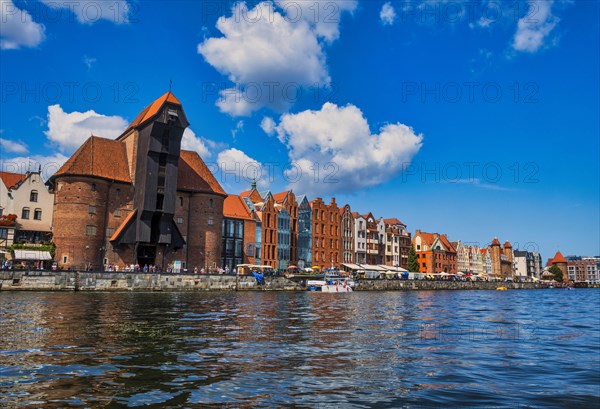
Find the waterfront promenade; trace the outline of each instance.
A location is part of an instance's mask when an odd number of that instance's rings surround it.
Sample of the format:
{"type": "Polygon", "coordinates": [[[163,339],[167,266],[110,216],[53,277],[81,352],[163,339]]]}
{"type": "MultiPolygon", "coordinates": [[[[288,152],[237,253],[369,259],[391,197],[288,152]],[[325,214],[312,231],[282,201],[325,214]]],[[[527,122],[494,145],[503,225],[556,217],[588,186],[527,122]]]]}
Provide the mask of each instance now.
{"type": "MultiPolygon", "coordinates": [[[[231,275],[166,274],[62,271],[30,271],[6,270],[0,272],[0,291],[131,291],[216,291],[220,290],[231,291],[255,290],[264,291],[295,291],[306,289],[298,283],[284,277],[265,277],[264,285],[258,285],[254,276],[244,275],[237,276],[231,275]]],[[[542,283],[495,282],[475,281],[419,280],[387,280],[383,279],[369,280],[356,280],[356,291],[432,290],[494,290],[501,285],[511,289],[527,289],[546,288],[542,283]]]]}

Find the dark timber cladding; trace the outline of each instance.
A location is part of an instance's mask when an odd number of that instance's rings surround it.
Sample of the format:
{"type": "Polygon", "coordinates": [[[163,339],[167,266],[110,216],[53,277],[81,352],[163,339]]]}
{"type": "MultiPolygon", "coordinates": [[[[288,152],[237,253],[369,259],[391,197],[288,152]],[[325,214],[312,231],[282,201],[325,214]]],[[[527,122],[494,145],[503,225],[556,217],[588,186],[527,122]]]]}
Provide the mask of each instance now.
{"type": "Polygon", "coordinates": [[[183,268],[214,268],[220,263],[222,206],[226,194],[196,152],[180,150],[184,131],[189,124],[180,101],[169,91],[142,111],[119,138],[111,140],[94,136],[88,139],[48,182],[55,187],[55,216],[59,222],[55,224],[56,259],[63,268],[99,268],[104,264],[123,266],[134,263],[163,265],[181,260],[183,268]]]}
{"type": "Polygon", "coordinates": [[[135,184],[145,189],[136,189],[134,200],[134,208],[139,209],[136,236],[138,259],[152,256],[152,247],[145,244],[170,244],[174,250],[180,248],[184,245],[182,237],[173,221],[177,186],[177,174],[181,140],[185,129],[189,124],[180,106],[167,102],[156,119],[148,122],[139,129],[135,184]]]}

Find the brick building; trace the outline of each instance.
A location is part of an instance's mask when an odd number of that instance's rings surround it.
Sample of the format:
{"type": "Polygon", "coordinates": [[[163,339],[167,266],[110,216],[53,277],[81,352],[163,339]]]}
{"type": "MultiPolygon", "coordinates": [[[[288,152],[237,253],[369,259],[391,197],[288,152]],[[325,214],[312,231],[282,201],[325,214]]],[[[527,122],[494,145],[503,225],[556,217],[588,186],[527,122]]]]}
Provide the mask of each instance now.
{"type": "Polygon", "coordinates": [[[339,209],[333,197],[329,204],[325,204],[320,197],[310,202],[312,213],[313,228],[312,231],[312,259],[313,265],[322,268],[340,268],[340,216],[339,209]]]}
{"type": "Polygon", "coordinates": [[[600,283],[600,278],[599,274],[600,266],[600,257],[566,256],[569,279],[570,281],[591,283],[593,284],[600,283]]]}
{"type": "Polygon", "coordinates": [[[446,234],[431,233],[421,232],[420,230],[416,230],[413,241],[419,264],[419,272],[430,274],[445,272],[449,274],[455,274],[458,272],[457,267],[457,255],[456,250],[448,240],[446,234]]]}
{"type": "Polygon", "coordinates": [[[547,267],[556,266],[561,270],[563,277],[563,282],[567,283],[569,280],[568,267],[568,263],[567,261],[561,253],[560,251],[557,251],[554,257],[548,260],[547,265],[547,267]]]}
{"type": "Polygon", "coordinates": [[[111,264],[121,267],[132,264],[164,266],[179,260],[182,268],[215,268],[221,264],[222,220],[225,193],[197,153],[180,149],[182,136],[188,122],[180,101],[169,91],[144,109],[116,140],[91,136],[49,180],[55,191],[54,210],[54,239],[56,246],[56,259],[63,268],[100,269],[103,265],[111,264]]]}
{"type": "Polygon", "coordinates": [[[258,256],[262,265],[268,265],[275,269],[279,267],[278,258],[278,221],[279,213],[276,208],[276,204],[272,194],[268,192],[259,193],[254,182],[250,191],[241,192],[240,196],[245,199],[247,203],[251,203],[257,216],[260,221],[260,232],[257,231],[257,236],[260,235],[260,247],[257,246],[258,256]]]}
{"type": "Polygon", "coordinates": [[[495,237],[488,249],[491,261],[491,267],[492,275],[500,277],[504,279],[508,278],[512,278],[515,273],[514,266],[514,257],[511,245],[507,240],[502,247],[497,237],[495,237]]]}

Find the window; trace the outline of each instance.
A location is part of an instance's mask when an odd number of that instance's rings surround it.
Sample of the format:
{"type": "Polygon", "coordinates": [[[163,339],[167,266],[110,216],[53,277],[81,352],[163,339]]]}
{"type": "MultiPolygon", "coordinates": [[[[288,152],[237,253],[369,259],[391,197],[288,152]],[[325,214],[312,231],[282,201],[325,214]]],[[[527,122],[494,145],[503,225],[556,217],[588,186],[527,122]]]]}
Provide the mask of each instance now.
{"type": "Polygon", "coordinates": [[[106,235],[107,237],[111,237],[113,233],[113,229],[111,228],[106,228],[106,235]]]}
{"type": "Polygon", "coordinates": [[[88,209],[88,213],[92,215],[95,214],[96,214],[96,206],[94,205],[89,205],[88,209]]]}
{"type": "Polygon", "coordinates": [[[209,207],[212,208],[213,208],[214,202],[215,201],[211,198],[209,201],[209,207]]]}
{"type": "Polygon", "coordinates": [[[37,190],[32,190],[30,193],[30,201],[33,202],[37,202],[38,200],[38,194],[37,190]]]}
{"type": "Polygon", "coordinates": [[[121,209],[116,209],[114,213],[114,217],[116,218],[121,217],[121,209]]]}
{"type": "Polygon", "coordinates": [[[7,239],[8,237],[8,229],[4,228],[0,228],[0,239],[7,239]]]}
{"type": "Polygon", "coordinates": [[[120,196],[121,191],[120,190],[118,187],[115,191],[115,197],[118,199],[120,196]]]}
{"type": "Polygon", "coordinates": [[[22,214],[21,218],[24,219],[29,219],[30,215],[30,209],[28,207],[24,207],[22,210],[22,214]]]}
{"type": "Polygon", "coordinates": [[[182,203],[184,202],[183,197],[180,196],[179,199],[180,205],[182,208],[184,204],[182,203]]]}
{"type": "Polygon", "coordinates": [[[97,230],[96,226],[92,225],[87,225],[86,228],[86,234],[89,236],[95,236],[97,232],[97,230]]]}
{"type": "Polygon", "coordinates": [[[42,218],[42,210],[38,208],[36,208],[34,212],[34,219],[37,220],[41,220],[42,218]]]}
{"type": "Polygon", "coordinates": [[[68,262],[68,256],[63,256],[62,260],[63,264],[67,264],[68,262]]]}
{"type": "Polygon", "coordinates": [[[213,225],[213,217],[211,216],[212,217],[208,217],[208,225],[213,225]]]}
{"type": "Polygon", "coordinates": [[[97,184],[93,183],[91,185],[91,191],[96,191],[96,185],[97,184]]]}
{"type": "Polygon", "coordinates": [[[183,224],[183,217],[178,217],[177,219],[177,223],[179,224],[183,224]]]}

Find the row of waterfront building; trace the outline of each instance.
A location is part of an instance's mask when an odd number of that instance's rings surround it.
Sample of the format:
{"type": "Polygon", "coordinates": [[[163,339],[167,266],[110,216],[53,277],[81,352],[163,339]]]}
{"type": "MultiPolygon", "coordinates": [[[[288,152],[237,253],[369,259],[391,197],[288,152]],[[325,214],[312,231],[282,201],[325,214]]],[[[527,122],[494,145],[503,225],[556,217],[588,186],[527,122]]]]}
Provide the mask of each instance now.
{"type": "MultiPolygon", "coordinates": [[[[327,202],[320,198],[311,199],[290,190],[281,192],[259,191],[253,182],[250,190],[237,195],[227,194],[197,153],[181,149],[181,139],[188,122],[180,101],[169,91],[144,109],[116,140],[91,136],[46,183],[39,172],[0,172],[0,257],[18,262],[55,263],[64,269],[100,269],[107,265],[123,268],[132,264],[213,270],[226,267],[231,271],[241,264],[263,265],[279,270],[313,268],[353,269],[359,266],[386,266],[409,269],[409,253],[413,245],[419,272],[432,274],[460,272],[505,277],[540,277],[543,273],[541,254],[513,249],[509,241],[501,245],[496,237],[489,245],[477,246],[449,240],[446,235],[416,231],[413,237],[405,224],[395,217],[386,218],[353,210],[349,204],[338,205],[333,197],[327,202]],[[40,243],[53,244],[40,251],[35,250],[40,243]]],[[[598,281],[598,258],[574,258],[566,260],[558,253],[547,265],[557,264],[571,278],[578,281],[598,281]]]]}

